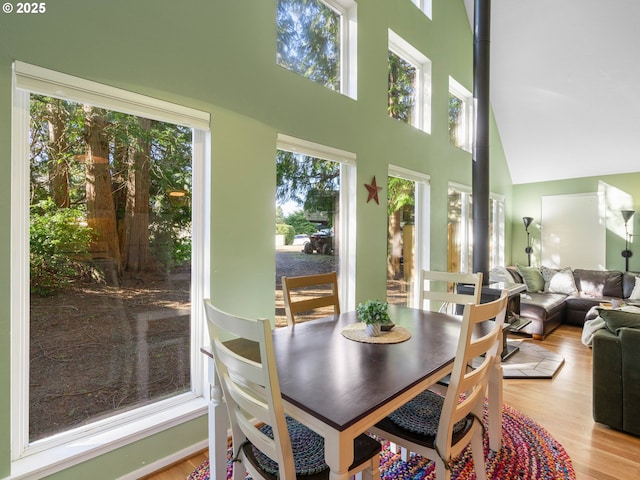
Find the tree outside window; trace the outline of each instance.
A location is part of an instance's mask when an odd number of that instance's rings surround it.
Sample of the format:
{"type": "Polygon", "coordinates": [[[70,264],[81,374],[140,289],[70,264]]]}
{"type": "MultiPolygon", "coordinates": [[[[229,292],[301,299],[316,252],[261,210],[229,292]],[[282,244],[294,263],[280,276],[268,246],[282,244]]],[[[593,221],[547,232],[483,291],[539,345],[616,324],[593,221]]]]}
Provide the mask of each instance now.
{"type": "MultiPolygon", "coordinates": [[[[276,233],[281,235],[282,240],[277,242],[276,255],[276,276],[275,293],[276,301],[275,320],[276,326],[286,326],[286,321],[282,291],[281,277],[328,273],[334,271],[339,272],[341,231],[339,222],[340,208],[341,166],[339,162],[327,160],[289,151],[278,150],[276,156],[277,187],[276,194],[276,233]]],[[[303,316],[302,320],[316,318],[332,314],[332,309],[317,309],[310,315],[303,316]]],[[[319,287],[317,292],[328,292],[328,285],[326,289],[319,287]]]]}
{"type": "Polygon", "coordinates": [[[388,198],[387,207],[388,221],[387,244],[387,301],[393,304],[410,305],[411,286],[413,281],[415,264],[415,230],[416,226],[415,213],[415,197],[416,185],[415,181],[393,176],[388,176],[387,186],[388,198]]]}
{"type": "Polygon", "coordinates": [[[449,98],[448,121],[448,127],[450,143],[455,146],[461,148],[466,151],[471,152],[472,148],[473,128],[473,99],[472,94],[454,79],[449,77],[449,98]]]}
{"type": "Polygon", "coordinates": [[[416,89],[416,67],[389,49],[388,56],[388,110],[389,116],[400,120],[406,123],[412,124],[412,116],[416,103],[415,91],[416,89]]]}
{"type": "Polygon", "coordinates": [[[29,441],[34,441],[121,412],[191,390],[190,353],[192,137],[191,128],[32,93],[30,103],[30,338],[29,441]]]}
{"type": "Polygon", "coordinates": [[[391,29],[387,32],[389,37],[388,56],[388,103],[387,107],[389,115],[425,132],[430,134],[431,126],[431,61],[421,52],[415,48],[391,29]]]}
{"type": "Polygon", "coordinates": [[[276,21],[277,27],[277,47],[276,60],[279,65],[336,91],[341,91],[341,24],[342,15],[320,0],[278,0],[276,21]]]}

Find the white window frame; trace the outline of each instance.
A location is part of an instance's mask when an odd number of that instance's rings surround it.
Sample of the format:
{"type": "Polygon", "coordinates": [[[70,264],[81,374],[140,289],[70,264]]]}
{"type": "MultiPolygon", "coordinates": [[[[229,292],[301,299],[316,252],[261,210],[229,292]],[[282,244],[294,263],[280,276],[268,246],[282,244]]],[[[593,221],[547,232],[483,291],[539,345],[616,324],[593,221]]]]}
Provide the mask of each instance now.
{"type": "Polygon", "coordinates": [[[473,94],[451,76],[449,78],[449,93],[462,100],[463,107],[456,137],[459,143],[454,145],[468,152],[472,152],[472,145],[474,133],[474,107],[473,94]]]}
{"type": "Polygon", "coordinates": [[[471,196],[471,188],[465,185],[449,183],[447,193],[452,189],[462,194],[460,221],[460,229],[459,233],[460,241],[460,272],[464,273],[468,273],[472,272],[473,265],[472,260],[472,251],[471,249],[473,242],[471,226],[472,210],[469,200],[471,196]]]}
{"type": "Polygon", "coordinates": [[[431,83],[432,69],[431,60],[393,31],[394,30],[388,29],[388,49],[416,68],[415,89],[415,106],[412,115],[412,120],[411,125],[427,133],[431,133],[431,83]]]}
{"type": "Polygon", "coordinates": [[[490,194],[490,206],[492,213],[492,223],[491,228],[492,234],[491,238],[490,261],[489,267],[492,268],[505,265],[505,197],[497,194],[490,194]]]}
{"type": "Polygon", "coordinates": [[[277,137],[277,149],[340,163],[340,184],[339,203],[340,207],[338,247],[339,263],[338,267],[339,287],[339,297],[347,310],[355,309],[355,264],[356,230],[356,157],[354,153],[279,133],[277,137]]]}
{"type": "Polygon", "coordinates": [[[208,291],[209,274],[205,266],[209,264],[209,188],[207,180],[210,169],[210,114],[204,112],[17,61],[13,65],[11,216],[11,329],[12,333],[11,352],[11,478],[26,478],[46,476],[146,437],[206,414],[208,401],[203,397],[207,384],[206,362],[199,348],[208,342],[203,305],[204,292],[208,291]],[[31,92],[153,119],[187,126],[193,129],[192,277],[191,316],[191,391],[103,419],[30,443],[28,433],[29,409],[29,177],[30,170],[28,137],[30,113],[29,108],[31,92]]]}
{"type": "Polygon", "coordinates": [[[340,71],[339,75],[340,83],[340,93],[357,100],[357,3],[353,0],[317,0],[336,12],[340,17],[340,71]]]}
{"type": "Polygon", "coordinates": [[[432,0],[410,0],[430,19],[432,19],[432,0]]]}
{"type": "Polygon", "coordinates": [[[419,172],[395,165],[389,163],[387,175],[415,182],[415,195],[414,216],[416,223],[414,243],[415,248],[414,257],[414,274],[412,280],[412,289],[410,294],[407,299],[408,306],[418,308],[420,297],[420,293],[419,288],[415,288],[420,282],[420,274],[421,270],[430,270],[430,246],[431,242],[430,221],[431,208],[430,201],[430,175],[419,172]]]}
{"type": "Polygon", "coordinates": [[[341,31],[340,38],[341,42],[340,63],[340,93],[357,100],[357,4],[352,0],[319,0],[340,14],[341,20],[341,31]]]}

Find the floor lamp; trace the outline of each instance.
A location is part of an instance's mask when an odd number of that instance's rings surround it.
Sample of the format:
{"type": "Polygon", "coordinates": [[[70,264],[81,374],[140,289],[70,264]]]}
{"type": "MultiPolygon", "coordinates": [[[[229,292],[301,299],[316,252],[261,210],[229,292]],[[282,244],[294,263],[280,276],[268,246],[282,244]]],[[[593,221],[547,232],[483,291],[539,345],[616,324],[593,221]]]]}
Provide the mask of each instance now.
{"type": "Polygon", "coordinates": [[[631,235],[628,232],[628,222],[633,216],[635,212],[634,210],[621,210],[621,214],[623,218],[625,227],[625,249],[621,253],[625,260],[625,271],[629,271],[629,259],[632,255],[632,253],[629,249],[629,239],[631,235]]]}
{"type": "Polygon", "coordinates": [[[530,233],[528,229],[532,222],[533,222],[533,218],[531,217],[523,217],[524,227],[525,225],[525,230],[527,234],[527,245],[525,249],[525,253],[527,254],[528,262],[528,266],[531,266],[531,254],[533,253],[533,249],[531,246],[530,233]]]}

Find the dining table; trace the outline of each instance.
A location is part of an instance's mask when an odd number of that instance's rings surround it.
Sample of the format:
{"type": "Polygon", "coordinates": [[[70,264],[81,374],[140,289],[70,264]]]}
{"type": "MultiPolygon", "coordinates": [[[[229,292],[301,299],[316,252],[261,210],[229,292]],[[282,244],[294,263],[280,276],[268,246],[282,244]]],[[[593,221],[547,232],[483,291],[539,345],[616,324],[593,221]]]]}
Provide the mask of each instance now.
{"type": "MultiPolygon", "coordinates": [[[[354,338],[353,332],[359,327],[356,311],[349,311],[323,318],[273,330],[274,351],[285,412],[322,436],[325,441],[325,460],[329,467],[331,480],[347,479],[348,468],[353,461],[353,440],[385,417],[451,372],[458,344],[462,316],[422,310],[389,304],[389,316],[395,327],[388,343],[383,337],[376,339],[354,338]]],[[[208,349],[202,349],[210,358],[209,379],[211,386],[209,413],[210,467],[216,479],[226,478],[227,423],[224,401],[214,367],[213,357],[208,349]]],[[[502,426],[502,369],[498,355],[490,374],[488,393],[489,447],[495,451],[500,450],[502,426]]],[[[226,342],[239,351],[249,352],[254,347],[242,339],[233,339],[226,342]]],[[[482,330],[473,334],[482,336],[482,330]]]]}

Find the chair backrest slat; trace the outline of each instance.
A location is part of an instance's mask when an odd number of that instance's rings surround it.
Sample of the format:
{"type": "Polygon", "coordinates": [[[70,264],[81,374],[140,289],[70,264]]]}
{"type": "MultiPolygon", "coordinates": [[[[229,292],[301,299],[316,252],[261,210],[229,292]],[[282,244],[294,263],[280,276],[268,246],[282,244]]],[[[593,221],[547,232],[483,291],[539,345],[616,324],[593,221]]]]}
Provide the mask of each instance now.
{"type": "Polygon", "coordinates": [[[467,273],[445,272],[422,270],[420,275],[419,292],[419,308],[434,310],[442,310],[449,305],[457,305],[476,304],[480,303],[482,287],[482,273],[467,273]],[[467,285],[473,290],[468,293],[458,291],[458,285],[467,285]],[[429,306],[424,305],[428,300],[429,306]],[[433,308],[435,304],[438,308],[433,308]]]}
{"type": "MultiPolygon", "coordinates": [[[[280,479],[295,479],[295,472],[292,447],[286,423],[277,373],[270,322],[264,319],[253,320],[231,315],[216,308],[209,300],[205,300],[205,308],[216,369],[222,386],[229,417],[235,454],[245,440],[249,440],[253,445],[278,463],[280,479]],[[255,361],[256,352],[248,353],[232,346],[239,345],[234,341],[242,339],[251,342],[248,347],[259,349],[259,362],[255,361]],[[261,432],[256,426],[259,421],[272,426],[273,440],[261,432]],[[233,341],[229,341],[229,337],[236,337],[233,341]]],[[[247,462],[242,466],[248,469],[253,478],[264,478],[247,462]]]]}
{"type": "Polygon", "coordinates": [[[296,315],[305,312],[324,307],[333,307],[333,314],[336,315],[340,313],[340,307],[338,295],[337,275],[335,271],[330,273],[295,277],[289,277],[285,276],[281,277],[282,286],[287,320],[289,327],[294,327],[296,320],[296,315]],[[328,292],[318,292],[318,289],[326,290],[328,285],[328,292]],[[310,293],[309,288],[316,287],[310,293]]]}
{"type": "Polygon", "coordinates": [[[481,419],[491,368],[499,368],[502,341],[501,336],[507,309],[508,291],[502,291],[500,296],[496,301],[480,304],[465,304],[459,341],[449,385],[445,398],[436,441],[437,446],[443,453],[449,447],[454,424],[472,412],[481,419]],[[482,336],[477,332],[482,327],[482,336]]]}

